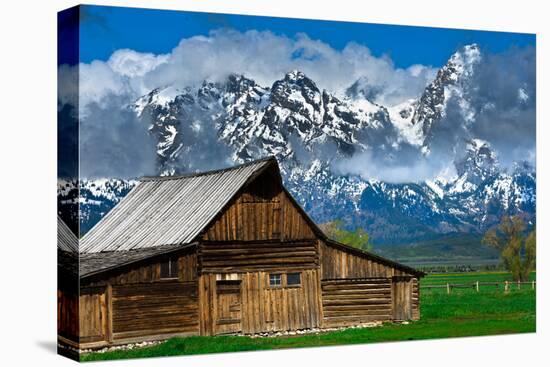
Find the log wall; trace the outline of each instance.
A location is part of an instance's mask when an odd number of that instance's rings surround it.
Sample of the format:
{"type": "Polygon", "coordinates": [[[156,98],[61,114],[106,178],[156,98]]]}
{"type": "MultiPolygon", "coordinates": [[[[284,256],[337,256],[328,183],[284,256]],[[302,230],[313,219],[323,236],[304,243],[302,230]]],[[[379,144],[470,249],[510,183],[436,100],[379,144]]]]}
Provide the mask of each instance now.
{"type": "Polygon", "coordinates": [[[323,280],[321,283],[322,288],[323,322],[323,327],[331,327],[353,325],[360,323],[374,321],[386,321],[392,319],[392,283],[390,278],[372,278],[370,279],[353,279],[331,280],[323,280]]]}
{"type": "Polygon", "coordinates": [[[198,294],[196,282],[174,282],[159,282],[153,285],[145,284],[138,284],[113,286],[112,293],[112,304],[113,316],[112,323],[114,340],[143,336],[182,333],[193,333],[198,334],[198,294]]]}
{"type": "MultiPolygon", "coordinates": [[[[130,284],[148,283],[162,281],[160,274],[160,265],[162,261],[158,258],[139,264],[122,268],[117,270],[84,282],[84,286],[97,286],[111,284],[111,285],[130,284]]],[[[178,280],[181,282],[193,281],[197,280],[197,256],[195,251],[173,256],[178,256],[178,280]]]]}
{"type": "Polygon", "coordinates": [[[178,257],[178,279],[161,279],[160,272],[161,257],[119,269],[85,281],[81,285],[79,301],[80,321],[78,325],[79,329],[80,343],[99,346],[107,343],[128,340],[171,334],[198,334],[198,297],[197,256],[195,252],[172,255],[178,257]]]}
{"type": "Polygon", "coordinates": [[[198,272],[203,273],[227,273],[284,270],[300,270],[317,268],[319,263],[318,244],[316,240],[300,240],[302,241],[282,242],[278,241],[256,242],[204,242],[199,246],[198,259],[198,272]]]}

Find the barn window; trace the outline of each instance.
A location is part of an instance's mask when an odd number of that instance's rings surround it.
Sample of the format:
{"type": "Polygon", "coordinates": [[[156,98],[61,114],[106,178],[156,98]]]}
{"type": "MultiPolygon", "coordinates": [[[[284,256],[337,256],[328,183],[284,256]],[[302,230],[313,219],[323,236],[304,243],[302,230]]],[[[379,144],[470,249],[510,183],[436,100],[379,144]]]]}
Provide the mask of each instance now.
{"type": "Polygon", "coordinates": [[[176,258],[171,258],[167,259],[161,263],[160,272],[160,278],[163,279],[171,279],[178,278],[178,259],[176,258]]]}
{"type": "Polygon", "coordinates": [[[287,281],[287,286],[299,286],[301,283],[301,274],[299,273],[287,273],[287,277],[286,275],[287,281]]]}
{"type": "Polygon", "coordinates": [[[271,288],[272,287],[281,287],[282,283],[281,278],[282,280],[281,274],[270,274],[269,283],[271,288]]]}

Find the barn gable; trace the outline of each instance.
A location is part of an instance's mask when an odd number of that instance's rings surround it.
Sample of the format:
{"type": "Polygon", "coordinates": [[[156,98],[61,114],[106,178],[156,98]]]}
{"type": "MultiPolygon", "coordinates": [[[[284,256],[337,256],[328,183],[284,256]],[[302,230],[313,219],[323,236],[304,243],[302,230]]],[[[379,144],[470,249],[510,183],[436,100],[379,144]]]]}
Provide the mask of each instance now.
{"type": "Polygon", "coordinates": [[[206,241],[268,241],[272,240],[283,241],[309,239],[315,239],[318,229],[300,209],[289,193],[284,189],[277,164],[273,164],[268,167],[256,177],[243,187],[205,230],[202,239],[206,241]]]}

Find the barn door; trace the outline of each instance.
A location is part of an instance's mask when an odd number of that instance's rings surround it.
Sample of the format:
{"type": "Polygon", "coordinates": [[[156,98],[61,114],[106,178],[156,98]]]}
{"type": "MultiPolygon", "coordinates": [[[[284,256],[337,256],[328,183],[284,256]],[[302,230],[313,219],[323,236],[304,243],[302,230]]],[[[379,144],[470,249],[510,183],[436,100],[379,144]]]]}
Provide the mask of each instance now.
{"type": "Polygon", "coordinates": [[[241,280],[218,280],[216,283],[217,304],[216,321],[216,334],[224,334],[241,332],[242,328],[241,319],[241,280]]]}
{"type": "Polygon", "coordinates": [[[412,279],[403,277],[394,277],[393,280],[392,294],[393,296],[393,320],[408,320],[412,319],[412,279]]]}

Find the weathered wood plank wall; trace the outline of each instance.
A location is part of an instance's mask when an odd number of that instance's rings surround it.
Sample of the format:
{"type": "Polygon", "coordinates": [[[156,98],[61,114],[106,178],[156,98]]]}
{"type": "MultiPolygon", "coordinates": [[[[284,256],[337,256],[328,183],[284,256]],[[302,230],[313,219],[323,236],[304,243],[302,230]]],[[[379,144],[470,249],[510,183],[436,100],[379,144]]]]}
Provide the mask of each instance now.
{"type": "Polygon", "coordinates": [[[81,289],[79,299],[79,339],[80,343],[86,343],[107,340],[108,321],[108,314],[105,291],[105,287],[89,287],[81,289]]]}
{"type": "Polygon", "coordinates": [[[294,330],[319,327],[321,323],[321,311],[319,306],[320,292],[320,286],[318,282],[318,270],[311,270],[301,271],[301,285],[297,287],[269,287],[269,272],[247,273],[243,275],[243,309],[247,311],[243,315],[243,333],[249,334],[270,331],[294,330]]]}
{"type": "Polygon", "coordinates": [[[152,259],[142,263],[120,269],[83,281],[80,292],[79,303],[80,321],[79,326],[80,343],[88,343],[113,341],[144,336],[153,336],[171,333],[176,334],[183,333],[198,334],[198,298],[197,257],[196,252],[173,255],[178,257],[178,280],[161,279],[160,270],[161,258],[152,259]]]}
{"type": "Polygon", "coordinates": [[[334,247],[321,240],[320,251],[320,259],[322,279],[358,278],[383,277],[390,277],[400,275],[407,275],[403,271],[375,260],[359,256],[343,249],[334,247]]]}
{"type": "MultiPolygon", "coordinates": [[[[300,274],[301,281],[299,286],[287,286],[283,283],[280,287],[269,287],[269,272],[258,271],[254,272],[232,274],[230,278],[240,280],[240,297],[241,305],[238,311],[241,321],[240,328],[223,328],[219,326],[224,323],[225,316],[221,314],[223,309],[231,306],[219,304],[227,301],[220,299],[219,284],[227,281],[216,278],[229,278],[220,274],[203,274],[199,280],[201,307],[201,335],[213,335],[219,333],[241,331],[246,334],[275,331],[305,329],[309,328],[320,327],[322,319],[322,313],[320,299],[321,292],[318,269],[302,270],[300,274]]],[[[295,268],[289,270],[295,273],[295,268]]],[[[285,272],[280,272],[284,277],[285,272]]]]}
{"type": "Polygon", "coordinates": [[[409,320],[413,318],[413,279],[410,277],[394,277],[392,280],[392,287],[393,309],[393,320],[409,320]]]}
{"type": "Polygon", "coordinates": [[[419,283],[418,279],[414,278],[412,280],[413,285],[412,290],[412,319],[415,320],[419,320],[420,318],[420,290],[419,283]]]}
{"type": "Polygon", "coordinates": [[[79,318],[78,299],[78,295],[74,293],[58,289],[57,295],[58,299],[57,308],[57,321],[58,335],[59,335],[73,341],[77,341],[79,334],[79,318]]]}
{"type": "Polygon", "coordinates": [[[373,278],[369,279],[353,279],[331,280],[322,280],[323,311],[324,315],[323,322],[323,327],[330,327],[352,325],[364,322],[377,321],[384,321],[392,319],[392,314],[391,279],[387,278],[373,278]]]}
{"type": "Polygon", "coordinates": [[[114,286],[112,290],[113,334],[114,340],[140,336],[179,333],[198,333],[198,291],[196,282],[180,282],[174,281],[170,282],[155,283],[154,286],[147,284],[122,285],[114,286]]]}
{"type": "Polygon", "coordinates": [[[209,241],[239,241],[270,240],[315,239],[315,234],[307,221],[284,191],[280,192],[271,197],[266,198],[250,192],[245,192],[232,203],[227,209],[205,232],[203,239],[209,241]]]}
{"type": "Polygon", "coordinates": [[[262,271],[282,269],[307,269],[316,268],[319,262],[317,246],[317,241],[313,240],[301,240],[303,241],[283,242],[278,241],[260,242],[203,242],[199,247],[198,261],[200,273],[225,273],[262,271]]]}
{"type": "Polygon", "coordinates": [[[199,310],[199,331],[200,335],[216,335],[215,324],[217,319],[216,279],[216,274],[204,274],[199,277],[198,284],[199,310]]]}
{"type": "MultiPolygon", "coordinates": [[[[115,271],[88,280],[84,280],[82,286],[97,286],[110,284],[112,285],[131,284],[148,283],[161,281],[160,270],[161,259],[156,258],[140,264],[115,270],[115,271]]],[[[195,252],[176,255],[178,258],[178,280],[182,282],[192,281],[197,279],[197,256],[195,252]]]]}

